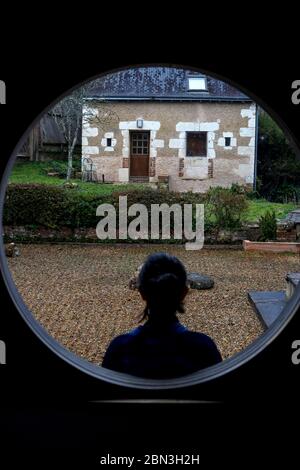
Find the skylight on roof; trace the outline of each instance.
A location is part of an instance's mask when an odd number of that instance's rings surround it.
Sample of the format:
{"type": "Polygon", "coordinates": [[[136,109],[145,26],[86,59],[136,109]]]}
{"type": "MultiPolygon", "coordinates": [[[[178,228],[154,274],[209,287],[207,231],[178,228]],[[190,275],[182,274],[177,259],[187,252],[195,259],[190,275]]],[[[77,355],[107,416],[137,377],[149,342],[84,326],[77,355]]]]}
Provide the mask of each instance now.
{"type": "Polygon", "coordinates": [[[207,89],[207,85],[206,78],[204,77],[189,77],[188,80],[188,89],[191,91],[206,91],[207,89]]]}

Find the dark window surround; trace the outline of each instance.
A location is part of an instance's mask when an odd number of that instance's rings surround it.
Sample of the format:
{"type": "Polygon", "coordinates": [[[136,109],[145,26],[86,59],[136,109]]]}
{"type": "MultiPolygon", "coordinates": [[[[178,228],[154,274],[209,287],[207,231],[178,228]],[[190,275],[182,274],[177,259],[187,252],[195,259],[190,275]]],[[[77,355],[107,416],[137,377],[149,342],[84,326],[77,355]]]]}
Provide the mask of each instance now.
{"type": "Polygon", "coordinates": [[[207,157],[207,132],[186,132],[186,156],[189,157],[207,157]],[[198,141],[197,143],[197,139],[198,137],[198,141]]]}

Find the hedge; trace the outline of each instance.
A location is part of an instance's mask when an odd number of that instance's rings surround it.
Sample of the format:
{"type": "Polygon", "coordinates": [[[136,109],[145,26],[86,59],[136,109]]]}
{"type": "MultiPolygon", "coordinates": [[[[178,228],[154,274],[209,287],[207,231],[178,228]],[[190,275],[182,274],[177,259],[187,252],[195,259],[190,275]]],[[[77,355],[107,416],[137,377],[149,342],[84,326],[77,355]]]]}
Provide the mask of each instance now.
{"type": "Polygon", "coordinates": [[[135,203],[141,203],[145,205],[150,212],[151,205],[167,203],[168,205],[179,204],[182,206],[186,203],[193,204],[204,202],[204,196],[196,193],[177,193],[164,190],[147,189],[143,190],[131,190],[124,192],[115,192],[109,195],[94,195],[83,193],[78,188],[68,189],[61,187],[38,184],[10,184],[7,189],[4,210],[3,224],[13,226],[43,226],[49,228],[57,228],[62,226],[74,228],[83,227],[95,227],[100,219],[96,214],[96,210],[99,205],[105,203],[112,204],[116,209],[117,216],[118,213],[119,196],[127,195],[127,199],[128,207],[135,203]]]}

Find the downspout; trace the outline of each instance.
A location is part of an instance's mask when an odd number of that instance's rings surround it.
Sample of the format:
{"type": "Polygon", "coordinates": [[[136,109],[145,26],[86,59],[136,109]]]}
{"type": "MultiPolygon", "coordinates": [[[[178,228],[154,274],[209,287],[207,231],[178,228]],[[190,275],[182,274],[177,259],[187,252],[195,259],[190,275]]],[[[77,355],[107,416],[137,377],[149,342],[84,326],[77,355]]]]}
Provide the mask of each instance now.
{"type": "Polygon", "coordinates": [[[260,109],[258,105],[256,103],[256,108],[255,127],[255,146],[254,165],[254,173],[253,190],[256,191],[257,181],[257,168],[258,152],[259,124],[259,115],[260,109]]]}

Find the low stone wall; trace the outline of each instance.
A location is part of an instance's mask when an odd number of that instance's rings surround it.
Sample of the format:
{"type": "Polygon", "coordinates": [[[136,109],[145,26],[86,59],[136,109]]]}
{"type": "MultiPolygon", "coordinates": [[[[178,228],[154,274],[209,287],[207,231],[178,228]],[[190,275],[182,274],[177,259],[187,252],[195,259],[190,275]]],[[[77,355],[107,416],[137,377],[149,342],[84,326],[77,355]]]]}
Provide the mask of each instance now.
{"type": "Polygon", "coordinates": [[[288,242],[294,242],[298,240],[300,235],[298,227],[294,225],[284,224],[278,224],[277,227],[277,241],[288,242]]]}
{"type": "MultiPolygon", "coordinates": [[[[83,228],[85,227],[73,229],[69,227],[61,227],[57,229],[46,228],[42,226],[4,226],[4,238],[5,242],[61,242],[98,242],[100,243],[111,242],[110,240],[104,241],[98,239],[96,233],[96,227],[83,228]]],[[[258,225],[253,224],[238,230],[233,231],[223,230],[214,233],[210,233],[205,236],[205,245],[212,245],[217,244],[224,245],[242,245],[243,240],[247,239],[254,240],[259,240],[259,230],[258,225]]],[[[177,240],[171,240],[171,244],[175,244],[185,243],[185,241],[177,240]]],[[[117,238],[116,242],[126,243],[126,240],[118,240],[117,238]]],[[[165,243],[161,240],[158,240],[153,243],[165,243]]],[[[128,243],[135,243],[129,239],[128,243]]],[[[136,242],[141,243],[143,240],[136,242]]],[[[148,243],[147,239],[144,243],[148,243]]]]}
{"type": "Polygon", "coordinates": [[[35,227],[21,226],[4,226],[4,237],[5,241],[24,241],[28,242],[51,241],[62,241],[66,242],[83,241],[88,241],[95,242],[98,240],[95,228],[79,228],[73,229],[69,227],[61,227],[57,229],[46,228],[42,226],[35,227]]]}

